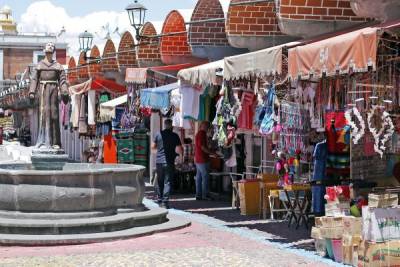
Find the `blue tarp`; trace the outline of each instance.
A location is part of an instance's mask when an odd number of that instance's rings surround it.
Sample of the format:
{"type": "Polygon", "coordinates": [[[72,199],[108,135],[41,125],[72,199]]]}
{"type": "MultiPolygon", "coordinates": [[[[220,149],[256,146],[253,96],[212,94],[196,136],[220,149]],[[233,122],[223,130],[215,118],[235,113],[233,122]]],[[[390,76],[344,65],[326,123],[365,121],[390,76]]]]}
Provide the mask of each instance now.
{"type": "Polygon", "coordinates": [[[179,84],[177,83],[172,83],[174,84],[169,84],[164,86],[153,88],[142,89],[141,91],[140,98],[140,102],[142,107],[150,107],[156,109],[166,109],[170,107],[170,92],[175,89],[179,89],[179,84]]]}

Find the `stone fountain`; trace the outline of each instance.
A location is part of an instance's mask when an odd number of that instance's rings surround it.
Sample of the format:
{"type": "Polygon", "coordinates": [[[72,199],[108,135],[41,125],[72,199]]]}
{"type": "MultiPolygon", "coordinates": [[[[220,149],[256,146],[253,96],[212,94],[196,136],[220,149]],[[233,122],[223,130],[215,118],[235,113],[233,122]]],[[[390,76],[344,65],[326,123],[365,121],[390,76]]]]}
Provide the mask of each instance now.
{"type": "Polygon", "coordinates": [[[91,164],[69,163],[68,157],[61,148],[59,135],[58,114],[51,114],[51,105],[58,105],[57,98],[53,99],[54,103],[45,102],[46,91],[56,90],[65,84],[65,77],[61,65],[54,66],[54,62],[49,66],[54,45],[46,48],[46,59],[40,63],[40,71],[34,74],[31,84],[31,98],[35,97],[36,92],[39,92],[39,137],[31,158],[32,163],[0,164],[0,244],[7,245],[36,245],[73,244],[95,242],[132,237],[186,227],[191,222],[169,215],[167,210],[159,208],[151,208],[143,205],[145,186],[143,175],[145,168],[141,166],[118,164],[91,164]]]}

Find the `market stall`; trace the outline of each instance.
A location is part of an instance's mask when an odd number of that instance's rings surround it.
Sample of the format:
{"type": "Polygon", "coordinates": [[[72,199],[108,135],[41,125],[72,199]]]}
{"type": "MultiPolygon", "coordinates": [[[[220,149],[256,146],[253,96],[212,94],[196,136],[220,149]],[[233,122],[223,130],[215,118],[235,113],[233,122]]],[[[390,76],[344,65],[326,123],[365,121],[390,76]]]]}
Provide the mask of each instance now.
{"type": "Polygon", "coordinates": [[[394,266],[399,264],[397,259],[386,252],[399,250],[398,233],[392,226],[399,223],[398,192],[396,188],[399,184],[396,166],[400,166],[399,159],[398,141],[399,91],[400,85],[398,52],[400,48],[398,37],[399,21],[365,28],[320,41],[289,49],[289,72],[292,82],[292,92],[294,100],[300,103],[308,102],[312,128],[320,132],[322,141],[317,143],[314,150],[314,172],[312,177],[313,211],[317,214],[316,226],[313,230],[317,250],[323,255],[327,255],[336,261],[357,266],[394,266]],[[312,85],[313,90],[306,89],[312,85]]]}
{"type": "Polygon", "coordinates": [[[105,162],[113,163],[115,158],[113,153],[108,153],[109,148],[111,152],[116,144],[107,138],[112,133],[112,124],[103,117],[99,116],[99,112],[100,104],[126,93],[126,87],[113,81],[97,77],[80,84],[73,86],[69,88],[71,100],[67,105],[60,103],[60,117],[62,129],[61,134],[63,147],[71,160],[80,161],[87,161],[89,157],[85,152],[92,152],[96,150],[98,155],[90,160],[102,160],[103,154],[106,155],[105,162]],[[107,141],[103,147],[103,139],[107,141]],[[100,151],[104,148],[104,152],[100,151]]]}

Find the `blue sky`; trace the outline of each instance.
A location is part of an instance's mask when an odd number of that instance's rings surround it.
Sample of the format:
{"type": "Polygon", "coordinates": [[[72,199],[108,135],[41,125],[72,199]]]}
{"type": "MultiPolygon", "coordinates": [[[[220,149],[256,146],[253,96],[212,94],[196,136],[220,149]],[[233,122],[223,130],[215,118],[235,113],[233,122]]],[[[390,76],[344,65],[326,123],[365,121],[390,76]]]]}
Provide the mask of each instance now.
{"type": "MultiPolygon", "coordinates": [[[[67,13],[72,16],[83,16],[93,12],[102,11],[112,11],[121,12],[129,4],[133,2],[129,0],[50,0],[54,5],[64,7],[67,13]]],[[[157,21],[164,20],[165,16],[173,9],[187,9],[194,8],[197,1],[195,0],[141,0],[140,2],[148,8],[148,19],[157,21]]],[[[15,18],[19,21],[21,16],[26,10],[29,5],[35,2],[39,2],[39,0],[0,0],[0,5],[8,5],[13,9],[15,18]]]]}
{"type": "MultiPolygon", "coordinates": [[[[94,43],[102,50],[107,38],[110,38],[118,45],[120,38],[124,31],[133,31],[132,27],[130,26],[128,16],[125,10],[126,6],[134,1],[132,0],[25,0],[0,0],[0,6],[9,5],[13,11],[13,15],[18,24],[18,31],[25,33],[52,33],[58,36],[58,42],[67,43],[69,47],[69,54],[76,56],[79,52],[78,35],[86,30],[95,35],[94,43]]],[[[194,9],[198,0],[138,0],[149,9],[145,20],[153,22],[157,30],[160,32],[166,15],[173,9],[180,9],[186,18],[190,19],[191,12],[187,9],[194,9]]]]}

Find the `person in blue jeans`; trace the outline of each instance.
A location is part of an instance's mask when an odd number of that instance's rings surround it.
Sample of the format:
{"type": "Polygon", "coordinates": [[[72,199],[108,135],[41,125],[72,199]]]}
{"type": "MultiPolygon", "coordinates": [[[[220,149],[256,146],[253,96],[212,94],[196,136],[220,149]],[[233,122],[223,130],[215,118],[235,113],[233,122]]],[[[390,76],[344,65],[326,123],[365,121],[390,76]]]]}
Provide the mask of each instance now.
{"type": "Polygon", "coordinates": [[[156,135],[153,141],[152,149],[157,150],[156,163],[157,183],[155,187],[157,194],[158,199],[157,201],[160,206],[165,208],[169,208],[169,198],[171,187],[171,180],[173,179],[175,171],[175,160],[178,155],[180,156],[180,160],[182,160],[182,155],[183,151],[180,139],[178,135],[173,132],[173,127],[171,119],[166,119],[164,123],[165,130],[162,131],[156,135]]]}
{"type": "Polygon", "coordinates": [[[209,200],[208,193],[209,169],[209,155],[214,153],[209,150],[208,146],[207,137],[207,133],[209,126],[209,122],[202,122],[200,125],[199,130],[195,137],[195,154],[196,176],[196,200],[209,200]]]}

